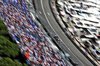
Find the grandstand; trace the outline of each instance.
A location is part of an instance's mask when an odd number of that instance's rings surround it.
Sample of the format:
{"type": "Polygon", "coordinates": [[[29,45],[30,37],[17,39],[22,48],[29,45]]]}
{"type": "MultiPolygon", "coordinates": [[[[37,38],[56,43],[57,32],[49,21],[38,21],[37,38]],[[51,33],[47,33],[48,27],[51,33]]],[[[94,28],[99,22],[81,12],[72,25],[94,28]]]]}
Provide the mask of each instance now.
{"type": "Polygon", "coordinates": [[[40,65],[49,66],[51,65],[56,66],[54,65],[59,66],[66,66],[67,64],[67,62],[66,64],[59,52],[55,51],[51,48],[50,44],[47,40],[45,36],[39,27],[35,22],[35,18],[33,21],[31,14],[30,16],[30,12],[28,10],[28,5],[27,5],[25,0],[0,0],[0,19],[4,21],[4,23],[7,27],[7,31],[8,30],[10,35],[19,47],[21,52],[26,58],[27,59],[26,61],[32,65],[40,65]]]}

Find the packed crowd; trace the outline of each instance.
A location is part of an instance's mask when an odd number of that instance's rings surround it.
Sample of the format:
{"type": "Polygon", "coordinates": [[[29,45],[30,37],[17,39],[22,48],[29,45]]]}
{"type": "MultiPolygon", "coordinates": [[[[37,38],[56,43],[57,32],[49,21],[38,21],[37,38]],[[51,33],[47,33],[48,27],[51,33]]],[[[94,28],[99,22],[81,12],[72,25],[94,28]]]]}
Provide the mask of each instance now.
{"type": "Polygon", "coordinates": [[[0,19],[4,21],[4,23],[7,27],[7,29],[9,32],[9,33],[11,36],[15,41],[19,47],[21,51],[21,52],[27,59],[29,61],[33,64],[31,65],[40,64],[46,66],[67,66],[67,65],[59,53],[55,51],[50,47],[49,43],[46,39],[45,36],[41,30],[35,22],[35,20],[32,20],[32,19],[28,10],[28,6],[26,4],[25,0],[0,0],[0,19]]]}

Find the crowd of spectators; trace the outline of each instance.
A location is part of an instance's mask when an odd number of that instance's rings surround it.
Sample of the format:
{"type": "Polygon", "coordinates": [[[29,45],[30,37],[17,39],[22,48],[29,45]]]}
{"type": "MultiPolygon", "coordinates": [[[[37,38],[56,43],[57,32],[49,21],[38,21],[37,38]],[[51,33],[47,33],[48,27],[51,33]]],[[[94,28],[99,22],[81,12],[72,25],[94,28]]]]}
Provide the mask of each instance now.
{"type": "Polygon", "coordinates": [[[39,27],[35,22],[35,20],[32,20],[32,19],[28,10],[28,6],[26,4],[25,0],[0,0],[0,19],[4,21],[4,23],[7,27],[7,31],[8,30],[11,37],[12,37],[19,47],[21,51],[21,52],[27,59],[29,61],[33,64],[31,65],[39,64],[45,66],[67,66],[67,65],[60,54],[59,53],[59,52],[54,51],[50,46],[48,41],[47,41],[45,36],[39,27]]]}

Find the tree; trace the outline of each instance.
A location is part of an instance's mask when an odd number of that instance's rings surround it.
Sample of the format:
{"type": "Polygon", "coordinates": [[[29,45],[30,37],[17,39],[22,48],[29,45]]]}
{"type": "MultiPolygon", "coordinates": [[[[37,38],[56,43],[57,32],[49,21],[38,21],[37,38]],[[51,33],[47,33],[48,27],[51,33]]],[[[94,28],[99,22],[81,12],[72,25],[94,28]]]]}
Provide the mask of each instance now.
{"type": "Polygon", "coordinates": [[[16,66],[21,66],[23,65],[16,60],[14,61],[16,66]]]}
{"type": "Polygon", "coordinates": [[[0,66],[29,66],[27,64],[23,63],[23,65],[19,62],[16,60],[13,61],[12,59],[9,59],[12,58],[13,56],[13,60],[16,56],[18,56],[19,52],[19,50],[18,46],[14,43],[10,41],[10,39],[8,31],[6,30],[7,28],[3,22],[3,21],[0,20],[0,56],[4,57],[6,58],[1,59],[0,57],[0,66]],[[9,58],[7,57],[11,57],[9,58]]]}
{"type": "Polygon", "coordinates": [[[0,66],[15,66],[15,65],[12,59],[11,59],[7,57],[3,59],[0,59],[0,66]]]}
{"type": "Polygon", "coordinates": [[[7,39],[3,36],[0,36],[0,55],[3,55],[1,56],[5,55],[9,57],[14,57],[18,56],[19,52],[19,50],[18,46],[7,39]]]}
{"type": "Polygon", "coordinates": [[[25,62],[23,65],[24,66],[28,66],[25,62]]]}
{"type": "Polygon", "coordinates": [[[8,35],[8,31],[3,29],[1,30],[0,31],[0,35],[8,35]]]}
{"type": "Polygon", "coordinates": [[[0,20],[0,31],[2,29],[6,29],[7,28],[5,24],[4,25],[3,21],[0,20]]]}
{"type": "Polygon", "coordinates": [[[6,25],[3,23],[4,22],[0,20],[0,35],[8,35],[9,34],[7,30],[5,29],[7,29],[6,25]]]}
{"type": "Polygon", "coordinates": [[[22,64],[15,60],[16,61],[14,61],[8,57],[6,57],[1,59],[0,60],[0,66],[24,66],[22,64]]]}

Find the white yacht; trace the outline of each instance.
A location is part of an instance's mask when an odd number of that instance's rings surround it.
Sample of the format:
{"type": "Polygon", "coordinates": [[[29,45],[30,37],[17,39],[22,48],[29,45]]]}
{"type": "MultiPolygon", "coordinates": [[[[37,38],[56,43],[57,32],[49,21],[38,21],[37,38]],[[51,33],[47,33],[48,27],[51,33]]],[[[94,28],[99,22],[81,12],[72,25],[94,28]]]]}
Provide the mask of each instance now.
{"type": "Polygon", "coordinates": [[[62,7],[59,7],[61,11],[60,12],[59,14],[66,18],[69,22],[66,23],[71,25],[68,27],[71,28],[72,28],[72,29],[76,36],[77,35],[80,39],[81,41],[79,42],[82,42],[85,46],[89,46],[87,48],[93,56],[99,60],[100,60],[100,38],[99,40],[100,36],[100,0],[70,0],[66,1],[61,2],[63,3],[58,2],[58,4],[62,7]],[[69,17],[66,17],[66,15],[69,15],[69,17]],[[70,21],[69,19],[70,17],[70,21]]]}

